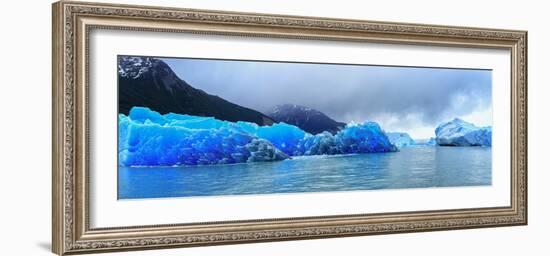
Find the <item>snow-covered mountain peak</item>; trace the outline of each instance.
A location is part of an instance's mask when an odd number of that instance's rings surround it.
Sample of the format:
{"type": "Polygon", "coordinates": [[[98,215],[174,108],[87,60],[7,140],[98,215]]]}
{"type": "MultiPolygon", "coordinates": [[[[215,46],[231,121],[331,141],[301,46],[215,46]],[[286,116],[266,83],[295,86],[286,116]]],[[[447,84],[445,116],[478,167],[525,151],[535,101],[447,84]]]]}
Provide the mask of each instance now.
{"type": "Polygon", "coordinates": [[[137,79],[143,74],[147,72],[152,68],[154,63],[156,59],[148,57],[136,57],[125,56],[118,59],[118,71],[120,76],[133,79],[137,79]]]}

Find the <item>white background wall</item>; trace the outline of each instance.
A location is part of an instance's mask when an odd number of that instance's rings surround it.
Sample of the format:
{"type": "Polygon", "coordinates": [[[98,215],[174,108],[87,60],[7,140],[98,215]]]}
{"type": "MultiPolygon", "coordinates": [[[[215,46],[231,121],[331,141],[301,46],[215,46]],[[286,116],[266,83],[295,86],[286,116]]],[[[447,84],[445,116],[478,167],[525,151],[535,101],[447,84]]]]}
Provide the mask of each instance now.
{"type": "MultiPolygon", "coordinates": [[[[209,9],[319,16],[421,23],[517,29],[529,30],[529,77],[529,226],[497,228],[331,239],[252,244],[110,254],[113,255],[286,255],[405,255],[506,255],[511,254],[548,255],[550,251],[545,243],[550,242],[548,231],[550,227],[550,178],[545,145],[550,143],[545,134],[550,128],[547,118],[550,107],[550,82],[546,60],[550,57],[550,33],[547,27],[550,21],[545,1],[478,1],[464,0],[451,2],[422,0],[408,1],[353,1],[349,0],[327,1],[286,0],[228,1],[203,0],[199,1],[177,0],[170,1],[118,0],[122,3],[134,3],[209,9]]],[[[0,89],[0,169],[2,173],[0,180],[1,207],[0,216],[1,255],[50,255],[50,240],[51,142],[50,129],[51,79],[50,40],[51,26],[50,1],[35,0],[31,1],[7,1],[2,4],[0,51],[0,89]]]]}

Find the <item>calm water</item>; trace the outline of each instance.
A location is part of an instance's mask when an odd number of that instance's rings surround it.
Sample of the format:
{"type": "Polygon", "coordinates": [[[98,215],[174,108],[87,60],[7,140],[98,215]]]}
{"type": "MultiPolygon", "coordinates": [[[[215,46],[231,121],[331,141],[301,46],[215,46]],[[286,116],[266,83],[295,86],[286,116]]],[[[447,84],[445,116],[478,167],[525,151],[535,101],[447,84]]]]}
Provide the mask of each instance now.
{"type": "Polygon", "coordinates": [[[408,188],[468,186],[491,185],[491,148],[473,147],[404,147],[400,152],[334,156],[317,156],[297,157],[293,159],[277,162],[206,166],[146,168],[119,167],[119,199],[228,195],[337,191],[408,188]]]}

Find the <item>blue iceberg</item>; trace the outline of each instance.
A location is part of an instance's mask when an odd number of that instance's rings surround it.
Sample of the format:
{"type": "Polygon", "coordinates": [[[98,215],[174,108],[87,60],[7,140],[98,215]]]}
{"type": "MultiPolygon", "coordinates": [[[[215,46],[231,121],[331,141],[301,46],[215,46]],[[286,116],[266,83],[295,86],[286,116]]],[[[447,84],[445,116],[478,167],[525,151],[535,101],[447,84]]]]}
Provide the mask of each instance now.
{"type": "Polygon", "coordinates": [[[119,145],[118,150],[120,166],[169,166],[192,165],[225,164],[251,162],[274,161],[287,159],[292,156],[313,155],[325,155],[382,152],[392,152],[397,150],[377,123],[373,122],[367,122],[359,124],[349,124],[342,130],[335,135],[325,132],[315,135],[310,134],[295,126],[284,123],[277,123],[270,126],[259,126],[255,123],[222,121],[211,117],[203,117],[170,113],[163,115],[144,107],[133,107],[128,116],[119,113],[119,145]]]}
{"type": "Polygon", "coordinates": [[[408,133],[398,132],[388,132],[386,134],[391,143],[395,145],[398,148],[406,147],[411,146],[416,144],[416,142],[412,139],[408,133]]]}
{"type": "Polygon", "coordinates": [[[279,150],[268,141],[256,137],[243,131],[247,129],[248,125],[222,121],[212,118],[173,114],[161,115],[156,112],[143,108],[134,107],[127,118],[125,115],[119,114],[119,145],[118,150],[120,166],[157,166],[192,165],[221,164],[282,160],[288,158],[286,154],[279,150]]]}
{"type": "Polygon", "coordinates": [[[458,118],[456,118],[451,121],[441,124],[437,127],[435,131],[436,135],[436,141],[437,145],[444,146],[492,146],[492,129],[490,126],[486,127],[478,127],[473,124],[464,121],[458,118]]]}
{"type": "Polygon", "coordinates": [[[352,123],[346,125],[344,129],[338,132],[335,136],[338,146],[342,153],[346,154],[355,153],[365,153],[388,152],[394,152],[398,150],[389,140],[385,133],[377,123],[370,121],[358,124],[352,123]]]}

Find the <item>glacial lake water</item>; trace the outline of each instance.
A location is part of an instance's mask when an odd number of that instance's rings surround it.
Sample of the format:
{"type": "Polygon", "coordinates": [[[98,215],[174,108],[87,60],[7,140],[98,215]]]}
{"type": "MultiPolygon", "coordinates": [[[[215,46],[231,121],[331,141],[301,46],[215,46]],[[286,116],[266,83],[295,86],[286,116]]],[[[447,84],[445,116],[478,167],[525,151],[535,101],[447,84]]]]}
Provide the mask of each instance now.
{"type": "Polygon", "coordinates": [[[327,156],[305,156],[277,162],[246,163],[242,164],[176,167],[118,167],[118,199],[124,199],[205,196],[317,192],[415,188],[470,186],[491,185],[492,169],[492,156],[490,147],[438,147],[419,146],[402,148],[399,152],[327,156]]]}

